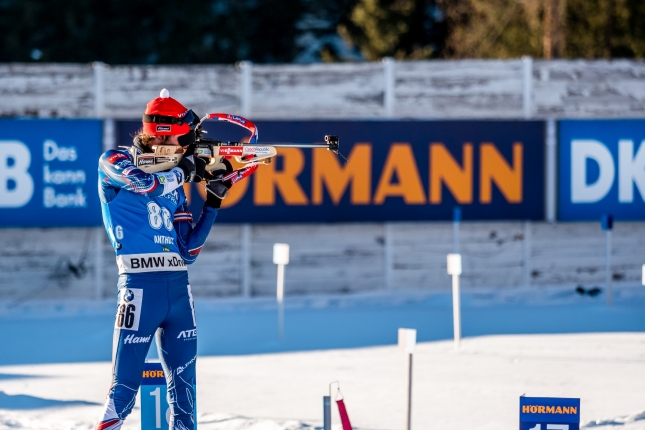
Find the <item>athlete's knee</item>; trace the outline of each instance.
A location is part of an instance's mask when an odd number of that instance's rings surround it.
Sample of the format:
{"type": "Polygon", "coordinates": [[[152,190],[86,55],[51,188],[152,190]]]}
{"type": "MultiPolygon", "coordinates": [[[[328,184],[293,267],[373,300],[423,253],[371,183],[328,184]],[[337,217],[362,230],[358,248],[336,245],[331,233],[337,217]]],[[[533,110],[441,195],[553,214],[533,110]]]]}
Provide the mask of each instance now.
{"type": "Polygon", "coordinates": [[[184,386],[179,386],[174,389],[168,390],[168,400],[171,411],[172,414],[177,416],[182,415],[189,415],[193,413],[195,405],[195,391],[192,385],[182,385],[184,386]]]}

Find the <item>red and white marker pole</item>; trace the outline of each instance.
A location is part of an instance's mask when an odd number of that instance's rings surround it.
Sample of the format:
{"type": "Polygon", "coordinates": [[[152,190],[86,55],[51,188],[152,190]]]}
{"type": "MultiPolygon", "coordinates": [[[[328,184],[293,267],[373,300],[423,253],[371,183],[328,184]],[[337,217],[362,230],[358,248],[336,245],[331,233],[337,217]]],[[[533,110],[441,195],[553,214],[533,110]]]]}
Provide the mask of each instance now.
{"type": "Polygon", "coordinates": [[[341,422],[342,430],[353,430],[348,414],[347,409],[344,403],[344,398],[340,390],[340,386],[338,381],[335,381],[329,384],[329,396],[323,396],[323,426],[322,430],[332,430],[331,401],[332,386],[337,385],[337,392],[336,401],[341,422]]]}

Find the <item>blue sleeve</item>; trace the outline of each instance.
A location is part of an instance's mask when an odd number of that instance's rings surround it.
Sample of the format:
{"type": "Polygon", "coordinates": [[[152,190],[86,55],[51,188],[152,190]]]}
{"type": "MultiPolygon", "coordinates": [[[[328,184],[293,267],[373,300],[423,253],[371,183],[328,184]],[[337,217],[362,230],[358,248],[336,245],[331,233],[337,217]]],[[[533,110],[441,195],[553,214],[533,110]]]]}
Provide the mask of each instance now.
{"type": "Polygon", "coordinates": [[[204,206],[197,222],[193,228],[192,223],[192,214],[188,211],[186,203],[179,207],[174,216],[174,226],[177,233],[177,241],[180,253],[187,265],[195,262],[204,244],[214,222],[218,212],[215,208],[204,206]]]}
{"type": "Polygon", "coordinates": [[[99,159],[99,172],[100,180],[99,193],[102,201],[107,202],[111,201],[121,189],[136,193],[155,197],[169,193],[182,185],[184,181],[182,169],[174,168],[168,172],[148,173],[136,167],[127,151],[117,150],[107,150],[99,159]]]}

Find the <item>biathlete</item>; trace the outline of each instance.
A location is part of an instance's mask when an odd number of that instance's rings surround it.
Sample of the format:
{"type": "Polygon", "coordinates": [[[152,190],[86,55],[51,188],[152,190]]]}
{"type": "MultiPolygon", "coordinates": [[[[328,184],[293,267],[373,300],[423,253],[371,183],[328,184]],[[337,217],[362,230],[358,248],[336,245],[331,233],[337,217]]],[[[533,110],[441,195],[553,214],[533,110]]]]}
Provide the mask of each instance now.
{"type": "MultiPolygon", "coordinates": [[[[102,206],[103,223],[115,251],[119,273],[118,286],[118,305],[113,337],[113,379],[97,430],[118,430],[131,411],[141,382],[145,360],[154,334],[167,382],[171,430],[194,430],[196,342],[197,334],[194,306],[186,267],[197,259],[230,185],[212,178],[227,171],[205,172],[206,162],[186,152],[177,167],[165,172],[147,173],[134,164],[135,155],[152,153],[157,145],[174,145],[177,152],[185,151],[196,141],[195,129],[200,119],[163,89],[159,97],[148,103],[143,118],[143,127],[135,137],[132,148],[108,150],[100,157],[98,189],[102,206]],[[182,184],[206,179],[207,199],[195,225],[188,209],[182,184]]],[[[231,165],[225,162],[228,172],[231,165]]]]}

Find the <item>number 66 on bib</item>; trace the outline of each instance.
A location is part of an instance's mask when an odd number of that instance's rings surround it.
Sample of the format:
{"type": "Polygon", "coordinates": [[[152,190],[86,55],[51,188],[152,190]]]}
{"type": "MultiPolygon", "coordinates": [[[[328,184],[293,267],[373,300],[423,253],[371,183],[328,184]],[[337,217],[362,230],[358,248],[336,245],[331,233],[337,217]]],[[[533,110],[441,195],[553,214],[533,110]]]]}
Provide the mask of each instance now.
{"type": "Polygon", "coordinates": [[[116,329],[137,331],[139,327],[139,322],[143,298],[143,289],[131,288],[124,288],[119,289],[119,300],[115,325],[116,329]]]}

